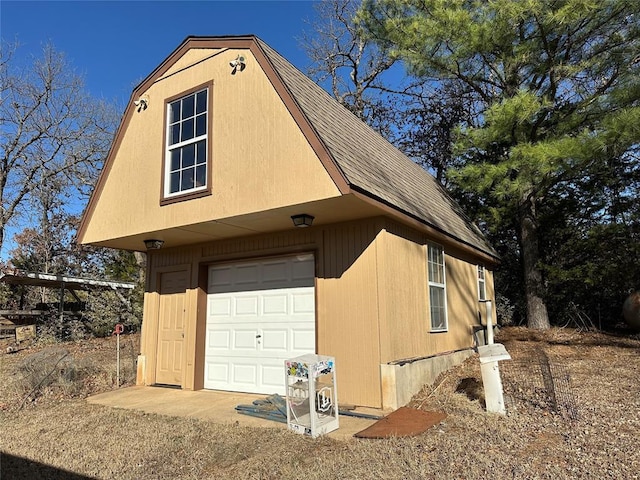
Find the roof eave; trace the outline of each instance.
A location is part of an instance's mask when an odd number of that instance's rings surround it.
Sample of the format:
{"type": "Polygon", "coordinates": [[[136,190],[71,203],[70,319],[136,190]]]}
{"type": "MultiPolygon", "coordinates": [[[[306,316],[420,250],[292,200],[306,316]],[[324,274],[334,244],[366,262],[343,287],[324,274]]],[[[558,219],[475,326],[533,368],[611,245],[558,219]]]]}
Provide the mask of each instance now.
{"type": "Polygon", "coordinates": [[[484,248],[466,241],[455,236],[449,232],[432,224],[417,216],[405,211],[394,205],[384,200],[373,195],[369,192],[352,185],[351,193],[360,199],[375,206],[384,212],[404,223],[409,225],[432,236],[434,240],[446,243],[453,242],[462,250],[474,256],[491,265],[498,265],[501,261],[499,255],[488,245],[484,248]]]}

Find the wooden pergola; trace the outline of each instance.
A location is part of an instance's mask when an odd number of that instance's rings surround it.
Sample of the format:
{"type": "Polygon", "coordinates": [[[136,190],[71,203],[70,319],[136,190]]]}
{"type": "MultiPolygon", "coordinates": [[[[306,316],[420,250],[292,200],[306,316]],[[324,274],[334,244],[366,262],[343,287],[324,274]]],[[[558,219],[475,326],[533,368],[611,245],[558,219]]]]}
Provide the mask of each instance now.
{"type": "MultiPolygon", "coordinates": [[[[76,291],[109,290],[114,291],[118,297],[125,305],[129,306],[129,302],[119,290],[132,290],[136,283],[120,281],[103,280],[35,272],[27,272],[16,270],[6,272],[0,272],[0,283],[23,286],[42,287],[59,291],[59,313],[62,317],[66,313],[73,313],[64,311],[64,302],[65,292],[69,292],[77,302],[82,303],[76,291]]],[[[23,321],[31,318],[35,319],[49,312],[48,310],[36,309],[15,309],[11,310],[0,310],[0,317],[12,321],[23,321]]],[[[10,327],[4,326],[5,329],[10,327]]]]}

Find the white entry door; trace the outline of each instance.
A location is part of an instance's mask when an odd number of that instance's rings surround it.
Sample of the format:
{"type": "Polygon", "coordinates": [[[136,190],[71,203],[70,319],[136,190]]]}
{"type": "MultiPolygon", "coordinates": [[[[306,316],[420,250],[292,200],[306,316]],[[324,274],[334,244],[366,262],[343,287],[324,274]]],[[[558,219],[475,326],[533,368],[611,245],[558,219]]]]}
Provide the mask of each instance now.
{"type": "Polygon", "coordinates": [[[284,360],[307,353],[315,353],[315,327],[314,258],[312,254],[300,255],[216,265],[209,267],[204,388],[244,392],[270,394],[274,393],[285,394],[284,377],[284,360]]]}

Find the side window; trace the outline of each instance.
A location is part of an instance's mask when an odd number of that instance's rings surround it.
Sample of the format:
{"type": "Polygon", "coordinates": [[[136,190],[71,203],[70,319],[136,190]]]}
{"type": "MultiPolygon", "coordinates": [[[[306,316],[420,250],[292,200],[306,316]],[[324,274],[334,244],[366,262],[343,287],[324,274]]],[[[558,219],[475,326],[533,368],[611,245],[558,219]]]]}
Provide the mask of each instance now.
{"type": "Polygon", "coordinates": [[[431,331],[436,332],[447,331],[448,327],[446,297],[446,283],[445,274],[444,251],[440,245],[428,244],[427,248],[428,252],[427,264],[428,266],[428,282],[429,294],[431,331]]]}
{"type": "Polygon", "coordinates": [[[478,264],[477,268],[478,294],[479,300],[486,300],[486,291],[485,274],[485,270],[484,266],[478,264]]]}
{"type": "Polygon", "coordinates": [[[164,197],[166,198],[207,189],[208,172],[209,164],[208,160],[209,88],[206,87],[177,99],[168,102],[166,116],[167,120],[166,131],[164,178],[164,197]]]}

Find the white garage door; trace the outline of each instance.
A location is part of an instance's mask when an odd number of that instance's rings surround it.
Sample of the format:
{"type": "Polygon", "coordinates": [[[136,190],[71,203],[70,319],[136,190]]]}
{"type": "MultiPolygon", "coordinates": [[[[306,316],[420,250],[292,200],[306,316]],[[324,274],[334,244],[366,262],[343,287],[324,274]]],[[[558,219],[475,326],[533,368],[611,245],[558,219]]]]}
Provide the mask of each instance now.
{"type": "Polygon", "coordinates": [[[310,254],[210,266],[209,272],[204,388],[267,394],[278,393],[284,395],[284,359],[308,353],[315,353],[315,326],[314,257],[310,254]]]}

